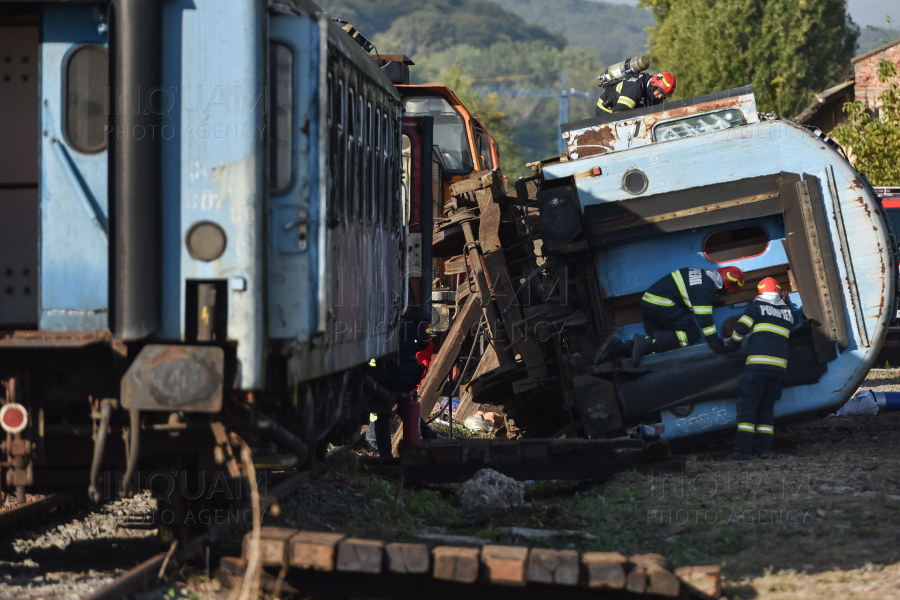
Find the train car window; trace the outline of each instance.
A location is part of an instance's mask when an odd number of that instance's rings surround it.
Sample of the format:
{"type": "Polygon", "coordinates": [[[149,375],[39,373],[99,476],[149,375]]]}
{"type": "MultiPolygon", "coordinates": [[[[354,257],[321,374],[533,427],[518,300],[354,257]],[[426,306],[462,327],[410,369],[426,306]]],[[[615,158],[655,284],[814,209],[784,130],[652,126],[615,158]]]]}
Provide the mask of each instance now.
{"type": "Polygon", "coordinates": [[[382,144],[381,130],[381,113],[380,109],[376,109],[375,114],[375,134],[374,141],[375,166],[374,183],[376,192],[375,193],[377,206],[376,210],[378,215],[379,222],[383,224],[384,214],[383,206],[384,198],[382,183],[383,178],[382,173],[384,162],[381,151],[382,144]]]}
{"type": "Polygon", "coordinates": [[[108,79],[108,51],[100,44],[83,44],[74,49],[70,54],[64,66],[65,82],[65,130],[67,140],[74,149],[84,153],[95,153],[103,151],[107,147],[106,130],[108,119],[107,107],[108,79]]]}
{"type": "Polygon", "coordinates": [[[473,170],[474,164],[470,149],[465,119],[444,98],[433,96],[423,96],[421,97],[409,97],[404,100],[404,113],[410,116],[416,116],[429,115],[434,117],[434,130],[433,135],[434,145],[439,146],[448,166],[448,173],[452,175],[465,175],[473,170]]]}
{"type": "Polygon", "coordinates": [[[403,183],[401,190],[402,205],[401,216],[403,221],[402,224],[406,226],[406,215],[410,213],[412,174],[412,147],[411,138],[407,135],[403,134],[401,140],[401,179],[403,183]]]}
{"type": "Polygon", "coordinates": [[[356,198],[357,193],[356,164],[356,137],[358,133],[356,129],[357,122],[356,115],[356,97],[354,88],[348,88],[347,113],[347,170],[346,174],[347,184],[346,195],[348,206],[348,218],[353,219],[358,218],[358,208],[356,198]]]}
{"type": "Polygon", "coordinates": [[[270,115],[271,125],[269,138],[270,187],[274,196],[286,191],[290,187],[293,175],[293,54],[288,45],[272,42],[270,46],[270,115]]]}
{"type": "Polygon", "coordinates": [[[490,142],[488,137],[484,130],[476,126],[474,129],[474,135],[476,143],[476,148],[478,152],[480,161],[482,163],[482,168],[490,170],[494,168],[493,159],[490,142]]]}
{"type": "Polygon", "coordinates": [[[365,127],[365,106],[362,90],[357,97],[358,102],[356,115],[357,117],[357,167],[356,178],[357,194],[356,199],[359,220],[364,220],[365,212],[365,147],[364,143],[365,127]]]}
{"type": "Polygon", "coordinates": [[[376,215],[374,177],[374,153],[373,146],[374,142],[373,135],[373,111],[371,101],[366,104],[366,169],[367,183],[366,181],[367,197],[368,217],[370,222],[374,222],[376,215]]]}
{"type": "Polygon", "coordinates": [[[344,125],[345,121],[344,102],[344,81],[339,79],[334,97],[335,127],[334,164],[335,173],[334,186],[336,197],[336,211],[340,214],[344,214],[344,192],[345,188],[344,183],[345,172],[344,165],[344,125]]]}
{"type": "Polygon", "coordinates": [[[703,243],[703,251],[707,258],[713,262],[720,263],[743,259],[757,256],[766,251],[770,240],[768,233],[762,228],[757,226],[746,226],[733,229],[715,232],[707,236],[703,243]]]}

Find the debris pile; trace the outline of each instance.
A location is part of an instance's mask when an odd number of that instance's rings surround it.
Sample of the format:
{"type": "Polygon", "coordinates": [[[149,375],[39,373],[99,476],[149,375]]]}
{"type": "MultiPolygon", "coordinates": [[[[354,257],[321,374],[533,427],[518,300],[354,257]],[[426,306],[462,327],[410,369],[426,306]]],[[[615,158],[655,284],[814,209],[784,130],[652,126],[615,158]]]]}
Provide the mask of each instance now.
{"type": "Polygon", "coordinates": [[[525,484],[491,469],[482,469],[458,489],[456,496],[465,512],[498,512],[513,509],[525,509],[531,506],[524,501],[525,484]]]}

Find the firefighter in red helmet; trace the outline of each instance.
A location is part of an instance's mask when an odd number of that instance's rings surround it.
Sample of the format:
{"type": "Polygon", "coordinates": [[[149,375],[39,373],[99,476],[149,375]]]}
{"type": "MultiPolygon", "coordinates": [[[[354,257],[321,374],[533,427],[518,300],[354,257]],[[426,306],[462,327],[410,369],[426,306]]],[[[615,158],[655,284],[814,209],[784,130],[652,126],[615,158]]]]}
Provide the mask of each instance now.
{"type": "Polygon", "coordinates": [[[676,81],[674,75],[668,71],[654,75],[650,75],[646,73],[638,73],[622,81],[604,87],[597,105],[596,115],[600,116],[605,114],[618,113],[637,108],[659,104],[672,96],[676,87],[676,81]]]}
{"type": "Polygon", "coordinates": [[[717,294],[740,291],[744,283],[744,275],[738,267],[729,266],[717,269],[683,268],[675,271],[654,283],[643,296],[641,302],[642,319],[647,335],[636,334],[632,341],[624,341],[612,336],[601,346],[595,359],[596,363],[604,362],[614,356],[631,354],[633,366],[639,366],[642,356],[652,352],[663,352],[696,343],[703,335],[711,348],[717,353],[729,351],[718,334],[713,318],[713,302],[717,294]],[[693,321],[692,314],[696,317],[698,325],[693,321]]]}
{"type": "Polygon", "coordinates": [[[757,287],[757,297],[748,307],[737,323],[731,338],[725,343],[729,350],[738,348],[745,337],[749,337],[749,352],[739,384],[737,413],[738,427],[734,451],[725,460],[750,460],[754,451],[761,458],[768,458],[772,451],[774,432],[774,405],[781,397],[782,386],[787,371],[790,332],[796,321],[791,307],[786,301],[786,294],[774,278],[769,277],[762,280],[757,287]]]}

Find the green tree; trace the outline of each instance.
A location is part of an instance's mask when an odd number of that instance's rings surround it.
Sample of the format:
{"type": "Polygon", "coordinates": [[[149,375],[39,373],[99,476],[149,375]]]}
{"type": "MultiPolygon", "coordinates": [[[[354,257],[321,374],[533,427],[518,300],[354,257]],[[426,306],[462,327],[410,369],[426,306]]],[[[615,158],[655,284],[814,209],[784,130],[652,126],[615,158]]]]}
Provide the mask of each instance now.
{"type": "Polygon", "coordinates": [[[454,65],[445,74],[443,78],[444,84],[453,91],[470,113],[476,116],[498,144],[502,171],[509,177],[513,179],[524,170],[524,163],[518,146],[511,140],[515,132],[509,121],[509,115],[498,108],[499,98],[497,94],[479,96],[473,88],[473,79],[463,74],[462,68],[458,65],[454,65]]]}
{"type": "MultiPolygon", "coordinates": [[[[466,45],[453,47],[418,60],[411,74],[416,82],[447,81],[447,75],[454,66],[475,86],[490,86],[560,90],[560,72],[566,72],[569,87],[581,90],[596,91],[596,76],[601,70],[601,64],[596,55],[590,48],[569,46],[561,50],[541,42],[500,42],[485,49],[466,45]]],[[[523,163],[539,160],[557,154],[558,128],[558,97],[543,97],[497,98],[493,108],[507,114],[506,125],[512,128],[505,136],[516,144],[524,158],[519,169],[511,169],[506,156],[501,157],[508,176],[530,174],[523,163]]],[[[570,98],[570,121],[592,117],[596,99],[570,98]]],[[[472,108],[473,113],[481,119],[482,114],[472,108]]],[[[490,124],[485,123],[491,134],[495,133],[490,124]]]]}
{"type": "Polygon", "coordinates": [[[687,97],[740,86],[752,83],[759,108],[792,117],[808,105],[811,94],[836,84],[846,77],[859,33],[847,11],[846,0],[641,0],[641,5],[650,8],[657,23],[648,29],[652,57],[678,76],[680,96],[687,97]]]}
{"type": "Polygon", "coordinates": [[[883,83],[891,83],[880,95],[881,109],[881,117],[874,117],[862,102],[849,102],[844,104],[843,111],[848,115],[848,122],[835,128],[832,134],[834,138],[846,148],[857,170],[864,174],[873,185],[886,186],[900,186],[900,89],[897,66],[888,60],[880,59],[877,66],[878,80],[883,83]]]}

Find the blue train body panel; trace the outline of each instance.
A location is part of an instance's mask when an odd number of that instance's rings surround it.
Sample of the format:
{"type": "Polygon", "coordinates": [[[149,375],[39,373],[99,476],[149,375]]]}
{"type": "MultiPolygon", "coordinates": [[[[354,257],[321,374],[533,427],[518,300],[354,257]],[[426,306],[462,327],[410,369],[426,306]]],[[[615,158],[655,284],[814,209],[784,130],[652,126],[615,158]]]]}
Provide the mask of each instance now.
{"type": "MultiPolygon", "coordinates": [[[[825,375],[815,384],[786,388],[776,407],[776,418],[783,419],[811,413],[825,414],[839,407],[850,397],[870,369],[888,329],[896,272],[890,229],[874,191],[837,151],[817,135],[785,119],[763,118],[733,128],[658,142],[649,134],[633,146],[606,143],[602,152],[587,156],[587,141],[596,141],[598,129],[626,126],[629,133],[634,120],[568,132],[570,161],[544,166],[544,176],[549,179],[574,178],[583,212],[594,205],[635,199],[623,182],[628,172],[638,169],[646,174],[646,191],[639,194],[649,196],[761,176],[796,173],[818,188],[828,227],[827,240],[819,232],[819,242],[832,247],[840,285],[849,345],[828,365],[825,375]],[[842,214],[835,216],[835,205],[842,214]],[[603,175],[595,175],[598,166],[603,175]]],[[[704,240],[714,231],[752,225],[765,229],[770,241],[764,251],[755,256],[722,262],[751,271],[788,264],[784,249],[785,227],[777,214],[665,234],[645,239],[610,244],[595,251],[598,279],[609,297],[615,297],[642,292],[663,275],[681,267],[717,268],[723,264],[711,261],[703,251],[704,240]]],[[[736,425],[736,398],[698,403],[677,417],[670,409],[661,411],[664,438],[678,438],[732,428],[736,425]]],[[[712,352],[704,344],[646,357],[642,364],[657,364],[676,358],[712,352]]],[[[742,314],[742,305],[716,307],[713,317],[720,328],[728,317],[742,314]]],[[[616,336],[627,338],[644,331],[641,323],[633,323],[617,329],[616,336]]],[[[800,294],[792,293],[791,302],[802,309],[800,294]]]]}
{"type": "Polygon", "coordinates": [[[107,151],[83,152],[73,145],[64,130],[66,70],[71,56],[85,44],[100,44],[105,48],[106,36],[97,29],[103,18],[97,6],[83,4],[49,4],[44,8],[41,48],[41,115],[40,284],[39,329],[48,331],[65,332],[98,332],[108,330],[108,248],[107,151]]]}

